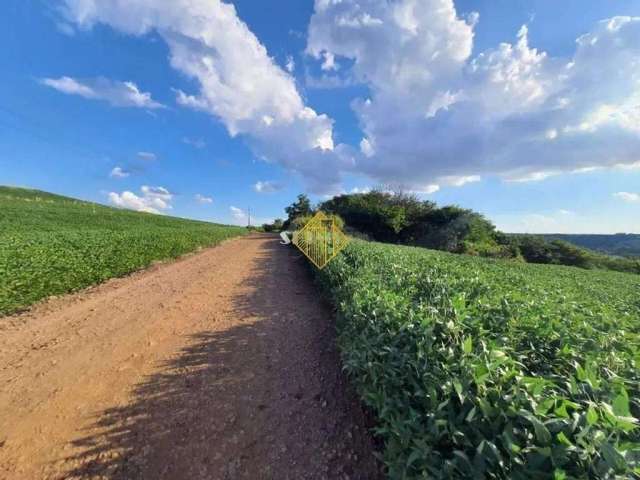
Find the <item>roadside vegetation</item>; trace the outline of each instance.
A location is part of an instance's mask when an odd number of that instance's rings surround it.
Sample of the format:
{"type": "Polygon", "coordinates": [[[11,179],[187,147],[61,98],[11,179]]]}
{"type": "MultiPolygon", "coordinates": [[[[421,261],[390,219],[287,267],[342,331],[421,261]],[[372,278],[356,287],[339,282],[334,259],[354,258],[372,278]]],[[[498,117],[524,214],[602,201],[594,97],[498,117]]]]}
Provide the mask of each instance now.
{"type": "Polygon", "coordinates": [[[377,418],[377,433],[384,442],[384,461],[391,479],[453,478],[570,479],[636,478],[640,473],[640,276],[615,272],[582,270],[563,266],[535,265],[355,240],[317,276],[337,308],[339,341],[344,364],[361,397],[377,418]]]}
{"type": "Polygon", "coordinates": [[[12,313],[48,296],[61,294],[96,284],[113,277],[121,276],[149,265],[154,261],[176,257],[201,247],[214,245],[225,239],[245,233],[245,228],[221,225],[117,209],[34,190],[0,187],[0,314],[12,313]]]}

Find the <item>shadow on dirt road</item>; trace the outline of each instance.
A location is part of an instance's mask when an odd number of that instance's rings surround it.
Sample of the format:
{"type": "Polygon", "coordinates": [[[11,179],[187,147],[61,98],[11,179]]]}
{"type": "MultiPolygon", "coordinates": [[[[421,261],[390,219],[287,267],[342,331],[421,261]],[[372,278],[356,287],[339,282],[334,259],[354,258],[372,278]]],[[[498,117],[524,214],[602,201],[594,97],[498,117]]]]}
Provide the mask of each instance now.
{"type": "Polygon", "coordinates": [[[379,479],[379,466],[373,456],[373,442],[361,407],[342,373],[335,345],[331,311],[318,297],[301,257],[291,248],[281,247],[273,237],[256,236],[242,241],[254,243],[256,251],[247,274],[228,294],[228,303],[221,326],[212,323],[211,330],[197,332],[185,337],[185,347],[135,387],[129,403],[98,412],[93,425],[73,443],[75,454],[65,460],[69,468],[62,478],[146,479],[379,479]]]}

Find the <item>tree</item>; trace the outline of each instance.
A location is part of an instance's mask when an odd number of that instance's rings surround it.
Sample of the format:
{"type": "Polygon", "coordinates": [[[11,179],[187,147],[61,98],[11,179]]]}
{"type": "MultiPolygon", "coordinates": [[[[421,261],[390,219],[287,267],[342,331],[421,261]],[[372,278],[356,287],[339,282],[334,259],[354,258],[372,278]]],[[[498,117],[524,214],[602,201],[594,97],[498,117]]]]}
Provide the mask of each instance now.
{"type": "Polygon", "coordinates": [[[421,202],[415,197],[401,193],[393,194],[386,191],[374,190],[368,193],[337,196],[319,205],[321,210],[337,214],[342,217],[348,226],[371,237],[377,241],[398,243],[404,241],[403,232],[410,227],[418,216],[431,208],[431,202],[421,202]]]}
{"type": "Polygon", "coordinates": [[[471,210],[461,208],[457,206],[446,206],[441,208],[435,208],[419,219],[419,225],[422,231],[415,236],[414,243],[425,247],[459,253],[475,252],[479,249],[487,251],[497,247],[495,228],[492,223],[480,214],[471,210]]]}
{"type": "Polygon", "coordinates": [[[283,228],[283,220],[278,218],[277,218],[270,224],[266,223],[262,225],[263,230],[266,232],[279,232],[284,229],[283,228]]]}
{"type": "Polygon", "coordinates": [[[391,193],[387,191],[374,190],[368,193],[337,196],[319,205],[322,210],[335,213],[341,216],[348,226],[378,241],[414,245],[461,253],[470,253],[489,256],[511,256],[511,249],[501,247],[497,241],[497,233],[493,224],[479,213],[455,206],[437,207],[435,203],[427,200],[422,201],[414,195],[401,192],[391,193]]]}
{"type": "Polygon", "coordinates": [[[560,240],[554,240],[549,243],[553,256],[553,263],[563,265],[569,265],[584,268],[590,268],[591,264],[589,256],[589,252],[574,245],[568,242],[560,240]]]}
{"type": "Polygon", "coordinates": [[[534,263],[541,263],[546,264],[553,263],[553,253],[551,247],[542,237],[530,235],[525,235],[517,237],[518,246],[523,257],[527,262],[534,263]]]}
{"type": "Polygon", "coordinates": [[[285,208],[285,212],[287,213],[288,217],[283,226],[284,229],[287,229],[295,218],[302,216],[308,216],[313,214],[313,210],[309,198],[304,194],[299,194],[296,201],[289,206],[285,208]]]}

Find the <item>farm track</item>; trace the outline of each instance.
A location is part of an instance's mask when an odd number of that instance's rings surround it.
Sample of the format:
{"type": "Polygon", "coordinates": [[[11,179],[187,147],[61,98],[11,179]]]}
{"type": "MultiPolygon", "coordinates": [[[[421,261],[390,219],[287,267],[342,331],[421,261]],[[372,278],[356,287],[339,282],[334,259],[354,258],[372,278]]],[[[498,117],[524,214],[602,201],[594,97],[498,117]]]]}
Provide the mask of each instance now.
{"type": "Polygon", "coordinates": [[[362,409],[340,370],[339,358],[335,348],[332,314],[318,297],[299,256],[270,236],[255,235],[230,241],[171,263],[158,265],[125,278],[117,279],[80,293],[48,301],[23,314],[0,319],[0,479],[376,479],[380,476],[362,409]]]}

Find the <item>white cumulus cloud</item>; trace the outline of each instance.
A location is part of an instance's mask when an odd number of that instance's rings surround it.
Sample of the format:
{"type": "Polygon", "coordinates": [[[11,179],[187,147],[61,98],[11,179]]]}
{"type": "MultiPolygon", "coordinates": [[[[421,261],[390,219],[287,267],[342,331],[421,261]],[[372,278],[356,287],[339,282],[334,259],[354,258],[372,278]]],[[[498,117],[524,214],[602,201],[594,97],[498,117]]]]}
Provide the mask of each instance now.
{"type": "Polygon", "coordinates": [[[111,80],[104,78],[89,79],[81,81],[71,77],[64,76],[59,78],[47,78],[41,79],[41,83],[66,94],[77,95],[87,99],[102,100],[107,102],[116,107],[131,107],[153,109],[164,108],[163,105],[153,100],[150,93],[140,91],[136,84],[128,81],[124,82],[111,80]]]}
{"type": "Polygon", "coordinates": [[[195,195],[195,199],[198,203],[203,204],[209,204],[213,203],[213,198],[209,197],[206,196],[198,193],[198,194],[195,195]]]}
{"type": "MultiPolygon", "coordinates": [[[[513,40],[474,55],[474,27],[483,20],[473,13],[461,19],[452,0],[316,0],[309,26],[306,52],[317,60],[325,78],[361,84],[368,88],[367,96],[351,102],[363,134],[359,146],[335,143],[332,119],[307,106],[290,71],[294,64],[280,68],[238,15],[233,5],[217,0],[176,0],[164,2],[149,0],[64,0],[67,20],[81,30],[102,23],[127,34],[141,36],[154,31],[168,44],[170,65],[193,81],[194,91],[176,91],[177,104],[206,112],[223,122],[231,136],[243,136],[258,157],[302,175],[312,192],[340,191],[343,174],[366,176],[373,183],[402,185],[408,190],[427,191],[439,186],[458,186],[493,174],[510,181],[531,181],[565,173],[639,164],[640,157],[640,17],[617,17],[601,21],[577,40],[574,54],[556,58],[530,44],[527,25],[513,32],[513,40]]],[[[65,77],[53,81],[58,89],[95,99],[95,85],[65,77]]]]}
{"type": "Polygon", "coordinates": [[[160,214],[163,211],[173,208],[170,203],[174,196],[165,187],[154,187],[145,185],[141,187],[141,196],[129,191],[125,191],[121,193],[109,192],[109,202],[118,207],[144,212],[160,214]]]}
{"type": "MultiPolygon", "coordinates": [[[[437,184],[428,184],[427,186],[421,187],[417,190],[412,191],[412,193],[425,194],[429,195],[437,192],[440,190],[440,186],[437,184]]],[[[462,184],[454,184],[454,186],[460,186],[464,184],[462,184]]]]}
{"type": "Polygon", "coordinates": [[[230,211],[233,218],[238,221],[245,220],[247,219],[247,213],[243,210],[239,208],[234,206],[230,206],[230,211]]]}
{"type": "Polygon", "coordinates": [[[640,194],[638,193],[624,192],[617,192],[612,195],[617,198],[630,203],[640,203],[640,194]]]}
{"type": "Polygon", "coordinates": [[[182,142],[195,148],[200,149],[206,147],[206,143],[203,139],[199,138],[197,138],[183,137],[182,142]]]}
{"type": "Polygon", "coordinates": [[[371,192],[372,189],[369,187],[353,187],[349,192],[349,193],[354,194],[365,194],[371,192]]]}
{"type": "Polygon", "coordinates": [[[340,182],[340,172],[353,162],[348,146],[333,144],[333,121],[325,115],[320,114],[305,104],[291,75],[273,61],[266,49],[238,16],[233,5],[217,0],[175,0],[163,2],[148,0],[116,0],[99,2],[94,0],[64,0],[67,20],[86,30],[100,22],[127,34],[142,35],[153,31],[160,35],[168,45],[171,65],[196,83],[199,88],[194,92],[176,91],[177,103],[183,106],[204,111],[220,119],[232,136],[243,135],[258,156],[268,161],[278,162],[283,166],[304,176],[312,189],[320,190],[340,182]]]}
{"type": "Polygon", "coordinates": [[[154,161],[157,159],[157,155],[151,152],[143,151],[139,151],[141,152],[137,152],[137,156],[142,160],[149,161],[154,161]]]}
{"type": "Polygon", "coordinates": [[[285,187],[282,183],[274,181],[270,181],[259,181],[254,184],[254,190],[258,193],[273,193],[281,190],[285,187]]]}
{"type": "Polygon", "coordinates": [[[448,176],[442,177],[443,184],[459,187],[469,183],[479,182],[482,178],[478,175],[457,176],[453,176],[448,176]]]}
{"type": "Polygon", "coordinates": [[[130,176],[130,172],[127,171],[120,167],[114,167],[111,171],[109,175],[112,178],[125,178],[130,176]]]}
{"type": "Polygon", "coordinates": [[[293,73],[295,70],[295,66],[296,66],[294,58],[290,55],[288,57],[287,55],[285,67],[286,69],[289,73],[293,73]]]}
{"type": "Polygon", "coordinates": [[[570,58],[552,57],[530,45],[527,26],[514,33],[514,43],[504,43],[472,57],[474,28],[481,19],[477,14],[459,18],[452,0],[345,0],[339,1],[317,0],[309,28],[307,52],[324,64],[327,58],[350,60],[350,77],[369,87],[370,96],[354,102],[354,108],[365,134],[355,169],[383,183],[393,182],[409,186],[437,183],[455,185],[469,182],[446,181],[452,178],[475,179],[485,175],[498,175],[509,180],[540,180],[550,175],[637,163],[640,149],[640,32],[640,18],[618,17],[598,22],[591,31],[577,39],[575,52],[570,58]]]}
{"type": "MultiPolygon", "coordinates": [[[[230,206],[230,213],[233,224],[245,226],[248,224],[249,218],[249,212],[242,209],[234,206],[230,206]]],[[[268,217],[256,217],[252,212],[250,220],[252,226],[261,225],[267,223],[272,223],[275,219],[268,217]]]]}
{"type": "Polygon", "coordinates": [[[339,65],[337,65],[335,61],[335,57],[332,53],[325,51],[322,54],[322,55],[324,59],[321,66],[321,69],[325,71],[337,70],[339,69],[339,65]]]}

